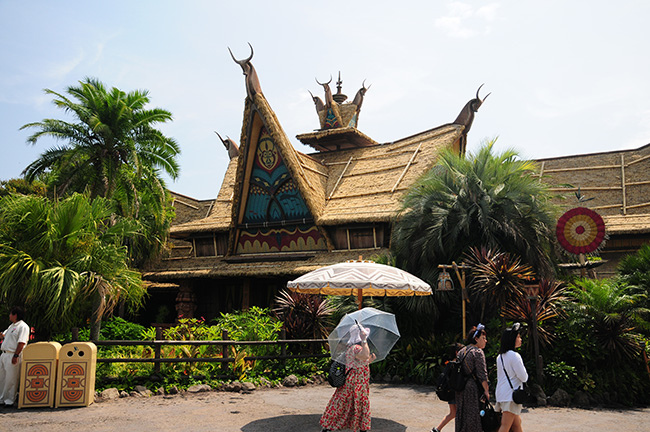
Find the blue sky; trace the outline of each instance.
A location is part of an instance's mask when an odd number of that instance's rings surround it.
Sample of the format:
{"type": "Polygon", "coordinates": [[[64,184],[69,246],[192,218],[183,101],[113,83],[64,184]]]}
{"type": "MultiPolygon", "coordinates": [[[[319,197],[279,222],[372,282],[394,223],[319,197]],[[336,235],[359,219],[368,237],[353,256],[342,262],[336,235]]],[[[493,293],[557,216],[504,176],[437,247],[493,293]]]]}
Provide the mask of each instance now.
{"type": "Polygon", "coordinates": [[[650,38],[650,3],[646,1],[464,1],[341,1],[319,2],[293,1],[124,1],[98,2],[84,1],[0,0],[0,141],[0,180],[18,177],[24,168],[55,141],[41,140],[34,147],[25,143],[30,131],[18,131],[23,124],[49,118],[71,119],[54,107],[44,88],[61,92],[89,75],[122,90],[148,89],[152,105],[172,111],[174,122],[161,127],[164,133],[175,138],[181,146],[181,173],[176,182],[167,181],[170,189],[202,200],[216,197],[229,158],[214,130],[239,142],[245,94],[243,75],[228,53],[229,46],[238,58],[248,57],[250,41],[256,51],[253,60],[264,92],[287,134],[298,150],[311,153],[294,138],[319,127],[309,90],[322,97],[322,91],[313,78],[324,81],[341,71],[344,91],[351,99],[364,81],[372,85],[365,98],[358,129],[379,142],[388,142],[453,121],[481,83],[485,93],[493,92],[478,113],[469,137],[468,151],[476,150],[483,140],[498,137],[497,149],[514,148],[525,158],[540,158],[634,148],[650,143],[650,58],[644,53],[650,38]]]}

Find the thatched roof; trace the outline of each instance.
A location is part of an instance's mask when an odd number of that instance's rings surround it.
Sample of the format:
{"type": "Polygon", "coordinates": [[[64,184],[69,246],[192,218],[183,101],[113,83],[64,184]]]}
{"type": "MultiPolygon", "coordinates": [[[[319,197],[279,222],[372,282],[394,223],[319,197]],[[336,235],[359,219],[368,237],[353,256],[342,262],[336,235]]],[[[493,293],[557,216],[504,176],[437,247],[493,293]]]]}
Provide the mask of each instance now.
{"type": "Polygon", "coordinates": [[[400,198],[406,189],[412,185],[417,178],[433,167],[440,152],[446,148],[453,148],[461,135],[462,127],[455,125],[447,125],[390,143],[374,146],[341,151],[316,154],[310,156],[318,159],[327,170],[328,176],[326,185],[324,210],[316,222],[323,225],[335,225],[356,222],[388,222],[400,209],[400,198]]]}
{"type": "MultiPolygon", "coordinates": [[[[249,142],[261,121],[272,136],[317,225],[335,225],[364,222],[388,222],[399,210],[399,200],[405,190],[418,178],[434,165],[441,150],[448,148],[457,150],[463,127],[451,124],[432,129],[394,142],[320,153],[304,154],[295,150],[263,95],[259,93],[254,96],[254,101],[247,99],[242,130],[242,143],[249,142]]],[[[242,144],[241,155],[231,160],[220,191],[208,217],[173,226],[172,237],[183,238],[192,234],[227,231],[236,224],[241,205],[241,198],[244,193],[248,173],[246,165],[248,146],[242,144]]]]}
{"type": "Polygon", "coordinates": [[[237,166],[238,158],[235,157],[230,161],[223,180],[218,196],[212,203],[211,207],[204,217],[198,218],[184,223],[176,224],[171,228],[172,237],[182,238],[192,233],[204,233],[211,232],[226,231],[230,228],[234,185],[235,183],[235,173],[237,166]]]}
{"type": "Polygon", "coordinates": [[[542,180],[551,186],[553,192],[558,195],[554,202],[565,210],[580,206],[587,207],[596,211],[603,216],[608,234],[613,235],[646,233],[650,231],[650,144],[637,149],[550,158],[537,160],[542,180]]]}
{"type": "Polygon", "coordinates": [[[373,249],[369,250],[341,251],[318,251],[301,254],[288,254],[282,261],[282,254],[260,255],[251,255],[245,256],[245,260],[238,262],[225,257],[213,257],[191,258],[179,260],[165,260],[156,266],[156,271],[142,273],[144,278],[153,281],[164,281],[199,278],[253,277],[275,277],[298,276],[325,266],[358,259],[360,255],[369,259],[373,256],[387,253],[387,249],[373,249]]]}

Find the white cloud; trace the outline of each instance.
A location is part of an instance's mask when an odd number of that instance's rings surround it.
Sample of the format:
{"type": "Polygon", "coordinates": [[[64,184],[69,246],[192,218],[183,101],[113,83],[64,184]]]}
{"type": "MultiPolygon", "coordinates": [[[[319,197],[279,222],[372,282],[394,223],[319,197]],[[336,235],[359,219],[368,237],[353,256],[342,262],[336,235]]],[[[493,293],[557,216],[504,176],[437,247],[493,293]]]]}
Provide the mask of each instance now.
{"type": "Polygon", "coordinates": [[[76,68],[83,62],[85,56],[83,50],[80,50],[76,56],[72,58],[65,59],[59,62],[51,62],[44,67],[42,72],[42,76],[47,79],[59,82],[63,80],[76,68]]]}
{"type": "Polygon", "coordinates": [[[491,29],[489,24],[497,19],[497,11],[499,4],[495,3],[489,4],[476,9],[468,4],[460,2],[453,2],[447,6],[447,15],[437,18],[434,22],[435,26],[447,35],[451,37],[465,39],[471,38],[481,34],[487,34],[491,29]]]}

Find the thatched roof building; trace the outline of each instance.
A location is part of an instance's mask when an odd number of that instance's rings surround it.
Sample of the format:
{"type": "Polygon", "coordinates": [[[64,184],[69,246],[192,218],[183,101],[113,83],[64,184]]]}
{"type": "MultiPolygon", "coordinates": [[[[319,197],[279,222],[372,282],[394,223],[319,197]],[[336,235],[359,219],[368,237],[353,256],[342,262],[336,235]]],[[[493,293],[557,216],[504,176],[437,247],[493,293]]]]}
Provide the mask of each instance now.
{"type": "MultiPolygon", "coordinates": [[[[269,306],[279,290],[286,287],[286,282],[311,270],[362,256],[367,258],[386,251],[389,245],[392,221],[399,209],[401,196],[420,176],[434,166],[441,150],[450,149],[464,155],[468,132],[483,100],[478,95],[464,106],[455,121],[388,143],[376,142],[358,129],[361,108],[367,89],[363,84],[351,102],[342,93],[340,76],[335,95],[327,83],[323,83],[324,100],[312,95],[321,129],[295,137],[316,151],[307,155],[295,149],[263,93],[251,60],[252,55],[246,60],[235,60],[242,68],[246,77],[246,98],[239,146],[230,139],[222,140],[231,159],[216,199],[201,201],[173,193],[177,217],[171,231],[174,246],[170,255],[143,273],[153,295],[149,303],[150,321],[173,320],[177,315],[211,318],[222,312],[254,306],[269,306]]],[[[620,256],[635,251],[642,243],[650,241],[650,149],[649,145],[635,150],[539,159],[540,177],[553,186],[558,196],[558,204],[567,210],[580,205],[596,210],[604,217],[609,237],[601,252],[607,263],[598,268],[598,275],[611,275],[620,256]]]]}
{"type": "Polygon", "coordinates": [[[240,146],[229,139],[223,141],[231,158],[216,200],[200,201],[174,194],[177,219],[171,231],[174,246],[170,255],[145,272],[145,279],[157,283],[176,284],[180,287],[176,307],[177,314],[211,317],[221,311],[246,308],[252,305],[268,306],[279,289],[285,288],[287,281],[316,268],[364,256],[369,258],[388,249],[392,220],[399,210],[401,194],[420,176],[434,165],[441,150],[450,148],[461,154],[475,114],[482,101],[478,95],[463,108],[456,121],[389,143],[378,143],[358,130],[360,111],[367,89],[364,84],[350,103],[342,92],[340,76],[337,93],[333,94],[328,83],[322,83],[325,101],[313,96],[320,125],[320,130],[296,136],[300,141],[314,148],[315,153],[305,154],[295,149],[265,97],[250,59],[238,61],[245,73],[247,94],[243,118],[240,146]]]}

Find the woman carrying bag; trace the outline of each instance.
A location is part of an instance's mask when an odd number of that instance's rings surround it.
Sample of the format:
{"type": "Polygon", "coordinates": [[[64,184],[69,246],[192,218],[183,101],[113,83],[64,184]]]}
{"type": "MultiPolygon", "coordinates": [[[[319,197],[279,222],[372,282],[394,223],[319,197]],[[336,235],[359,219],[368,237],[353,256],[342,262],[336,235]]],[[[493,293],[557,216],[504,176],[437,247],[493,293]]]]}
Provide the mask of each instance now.
{"type": "Polygon", "coordinates": [[[345,384],[337,388],[320,420],[323,432],[329,432],[346,428],[355,431],[365,432],[370,430],[371,418],[369,396],[369,384],[370,374],[369,363],[376,359],[375,354],[370,352],[367,340],[371,330],[355,323],[350,329],[350,336],[346,353],[346,370],[347,374],[345,384]]]}
{"type": "Polygon", "coordinates": [[[520,355],[514,351],[522,345],[522,340],[520,332],[520,324],[516,323],[511,327],[507,328],[502,334],[499,354],[496,361],[497,365],[497,383],[495,395],[496,401],[495,409],[503,413],[500,427],[498,432],[522,432],[522,424],[520,415],[522,409],[522,405],[513,401],[513,391],[519,388],[523,388],[523,384],[527,381],[528,375],[520,355]]]}
{"type": "Polygon", "coordinates": [[[485,330],[485,326],[479,323],[477,327],[473,327],[468,334],[466,341],[467,345],[458,352],[458,357],[463,363],[463,370],[467,378],[463,392],[457,392],[455,397],[456,403],[455,432],[483,432],[480,414],[480,399],[485,402],[489,401],[489,391],[487,371],[485,356],[483,351],[487,343],[487,335],[485,330]]]}

